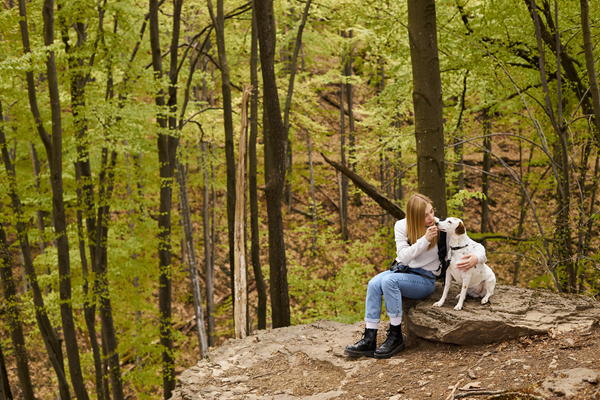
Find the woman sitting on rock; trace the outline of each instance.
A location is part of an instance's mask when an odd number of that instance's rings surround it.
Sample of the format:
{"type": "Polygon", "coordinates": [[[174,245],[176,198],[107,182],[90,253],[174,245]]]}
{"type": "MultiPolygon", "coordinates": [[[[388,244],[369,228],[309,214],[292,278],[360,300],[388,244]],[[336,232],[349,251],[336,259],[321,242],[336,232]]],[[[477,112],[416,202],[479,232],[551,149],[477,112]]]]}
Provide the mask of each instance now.
{"type": "MultiPolygon", "coordinates": [[[[365,318],[366,328],[360,341],[345,348],[345,354],[354,357],[368,356],[380,359],[390,358],[404,349],[403,337],[401,332],[402,296],[412,299],[423,299],[434,292],[436,278],[441,272],[441,264],[438,252],[438,231],[435,225],[434,209],[430,198],[416,193],[408,200],[405,219],[397,221],[394,228],[397,252],[397,256],[391,269],[378,274],[368,283],[365,318]],[[385,300],[386,313],[391,320],[386,341],[377,349],[377,334],[381,313],[382,295],[385,300]]],[[[460,270],[467,271],[477,264],[479,260],[483,262],[487,261],[484,246],[477,244],[474,253],[466,256],[456,265],[460,270]]]]}

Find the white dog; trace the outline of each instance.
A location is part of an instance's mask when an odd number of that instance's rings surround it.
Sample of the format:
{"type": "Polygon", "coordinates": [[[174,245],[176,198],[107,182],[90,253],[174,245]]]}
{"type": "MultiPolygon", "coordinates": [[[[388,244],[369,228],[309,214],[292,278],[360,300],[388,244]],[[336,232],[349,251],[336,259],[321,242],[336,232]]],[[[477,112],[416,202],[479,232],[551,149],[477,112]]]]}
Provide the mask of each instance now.
{"type": "Polygon", "coordinates": [[[473,297],[483,297],[481,304],[486,304],[493,293],[496,282],[496,278],[493,272],[485,263],[481,262],[466,272],[461,271],[456,268],[457,262],[465,255],[472,254],[472,247],[475,242],[468,238],[463,222],[457,218],[449,218],[438,223],[438,229],[446,232],[449,238],[449,259],[451,260],[446,274],[445,285],[442,297],[439,301],[433,304],[433,306],[441,307],[445,302],[453,277],[462,287],[458,303],[454,308],[456,310],[461,310],[466,296],[468,294],[473,297]]]}

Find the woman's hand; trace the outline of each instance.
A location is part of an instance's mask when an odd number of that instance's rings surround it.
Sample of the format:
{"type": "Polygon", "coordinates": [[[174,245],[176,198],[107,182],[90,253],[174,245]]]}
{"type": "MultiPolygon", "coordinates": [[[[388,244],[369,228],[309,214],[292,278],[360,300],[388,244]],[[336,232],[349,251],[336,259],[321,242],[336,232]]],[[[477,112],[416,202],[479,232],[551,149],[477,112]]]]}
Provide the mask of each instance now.
{"type": "Polygon", "coordinates": [[[470,255],[466,255],[462,256],[461,260],[457,262],[456,267],[456,268],[462,272],[466,272],[468,271],[476,265],[477,265],[478,261],[479,261],[477,256],[473,254],[468,254],[470,255]]]}
{"type": "Polygon", "coordinates": [[[434,225],[435,226],[430,226],[427,230],[425,236],[425,237],[430,243],[437,235],[438,231],[436,226],[434,225]]]}

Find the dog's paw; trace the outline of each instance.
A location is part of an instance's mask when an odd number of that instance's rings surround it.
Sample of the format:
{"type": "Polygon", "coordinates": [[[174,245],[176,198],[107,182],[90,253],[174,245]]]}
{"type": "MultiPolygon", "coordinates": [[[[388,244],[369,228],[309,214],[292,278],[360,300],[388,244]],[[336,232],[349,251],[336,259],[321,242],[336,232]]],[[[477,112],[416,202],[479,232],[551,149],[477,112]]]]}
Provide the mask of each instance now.
{"type": "Polygon", "coordinates": [[[462,310],[462,305],[456,305],[454,308],[454,310],[458,311],[462,310]]]}
{"type": "Polygon", "coordinates": [[[436,307],[442,307],[444,303],[440,301],[439,301],[435,303],[431,306],[436,307]]]}
{"type": "Polygon", "coordinates": [[[484,298],[483,300],[482,298],[481,304],[483,305],[488,303],[489,301],[488,299],[484,298]]]}

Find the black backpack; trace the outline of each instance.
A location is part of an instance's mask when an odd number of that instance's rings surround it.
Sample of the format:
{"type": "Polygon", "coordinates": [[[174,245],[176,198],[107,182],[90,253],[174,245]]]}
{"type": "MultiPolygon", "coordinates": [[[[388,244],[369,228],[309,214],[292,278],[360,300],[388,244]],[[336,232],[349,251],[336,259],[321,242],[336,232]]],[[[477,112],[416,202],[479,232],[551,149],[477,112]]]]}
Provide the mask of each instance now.
{"type": "Polygon", "coordinates": [[[440,231],[440,235],[438,241],[438,257],[440,261],[441,273],[436,279],[441,279],[445,281],[446,272],[451,260],[445,260],[447,253],[447,244],[446,246],[447,239],[447,235],[445,231],[440,231]]]}

